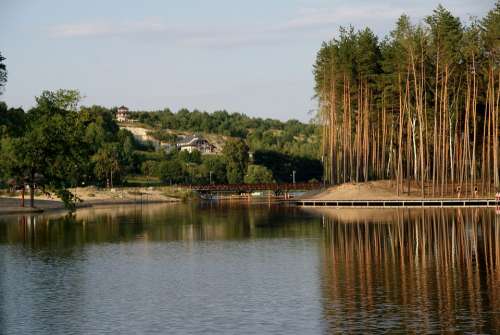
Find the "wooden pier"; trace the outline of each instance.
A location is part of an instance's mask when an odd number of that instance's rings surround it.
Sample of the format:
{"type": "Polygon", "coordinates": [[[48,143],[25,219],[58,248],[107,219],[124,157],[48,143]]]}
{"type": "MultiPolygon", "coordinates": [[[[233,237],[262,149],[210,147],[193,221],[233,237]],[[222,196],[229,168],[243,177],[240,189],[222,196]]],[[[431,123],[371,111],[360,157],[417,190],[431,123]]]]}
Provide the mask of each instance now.
{"type": "Polygon", "coordinates": [[[420,200],[416,199],[402,200],[397,199],[393,200],[308,200],[306,199],[293,201],[296,205],[306,207],[337,207],[341,208],[348,207],[353,208],[376,207],[381,208],[418,207],[495,207],[500,208],[500,198],[494,199],[424,199],[420,200]]]}

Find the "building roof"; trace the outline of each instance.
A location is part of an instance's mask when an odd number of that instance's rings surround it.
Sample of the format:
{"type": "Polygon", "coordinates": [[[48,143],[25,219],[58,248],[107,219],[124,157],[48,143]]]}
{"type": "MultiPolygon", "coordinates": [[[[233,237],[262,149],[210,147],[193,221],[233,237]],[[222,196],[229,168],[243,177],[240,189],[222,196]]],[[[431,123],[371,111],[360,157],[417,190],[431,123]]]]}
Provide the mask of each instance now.
{"type": "Polygon", "coordinates": [[[186,146],[195,145],[198,140],[202,140],[203,139],[198,136],[195,135],[191,136],[187,136],[177,143],[178,146],[186,146]]]}
{"type": "Polygon", "coordinates": [[[193,135],[191,136],[186,136],[182,138],[183,139],[176,143],[178,147],[185,147],[205,145],[209,145],[210,147],[214,147],[209,141],[198,135],[193,135]]]}
{"type": "Polygon", "coordinates": [[[118,110],[127,110],[128,112],[128,108],[125,106],[123,105],[119,107],[118,110]]]}

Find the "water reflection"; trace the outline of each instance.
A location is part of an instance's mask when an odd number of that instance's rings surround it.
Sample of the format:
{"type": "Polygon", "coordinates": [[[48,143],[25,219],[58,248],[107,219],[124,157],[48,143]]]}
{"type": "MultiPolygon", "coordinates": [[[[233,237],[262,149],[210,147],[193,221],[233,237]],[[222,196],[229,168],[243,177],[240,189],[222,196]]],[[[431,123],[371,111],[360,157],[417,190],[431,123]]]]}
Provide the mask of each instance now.
{"type": "Polygon", "coordinates": [[[500,329],[500,222],[493,209],[437,209],[428,210],[332,210],[323,214],[324,229],[322,287],[324,294],[324,316],[329,328],[336,331],[361,332],[367,331],[450,332],[462,332],[487,333],[500,329]]]}
{"type": "Polygon", "coordinates": [[[339,333],[421,333],[452,332],[493,333],[500,328],[500,217],[491,209],[375,210],[326,210],[311,212],[292,207],[232,204],[222,205],[213,204],[191,205],[158,205],[84,209],[72,216],[56,213],[37,216],[6,216],[0,218],[0,333],[162,333],[339,333]]]}
{"type": "Polygon", "coordinates": [[[76,216],[62,216],[58,214],[21,218],[13,216],[0,218],[0,334],[97,334],[106,333],[129,334],[156,333],[162,334],[251,333],[318,333],[322,331],[320,295],[317,284],[318,272],[318,244],[322,230],[319,218],[302,212],[295,208],[271,207],[220,207],[210,206],[160,205],[155,206],[91,209],[77,212],[76,216]]]}
{"type": "Polygon", "coordinates": [[[80,210],[75,215],[64,215],[57,213],[34,216],[27,216],[0,218],[0,243],[14,244],[19,243],[36,248],[50,247],[55,249],[66,246],[71,247],[91,243],[142,241],[180,241],[225,240],[256,238],[303,237],[319,234],[321,226],[305,224],[301,219],[318,222],[317,217],[306,213],[295,207],[285,207],[274,204],[262,206],[231,204],[202,203],[195,205],[169,205],[127,206],[108,208],[103,207],[80,210]]]}

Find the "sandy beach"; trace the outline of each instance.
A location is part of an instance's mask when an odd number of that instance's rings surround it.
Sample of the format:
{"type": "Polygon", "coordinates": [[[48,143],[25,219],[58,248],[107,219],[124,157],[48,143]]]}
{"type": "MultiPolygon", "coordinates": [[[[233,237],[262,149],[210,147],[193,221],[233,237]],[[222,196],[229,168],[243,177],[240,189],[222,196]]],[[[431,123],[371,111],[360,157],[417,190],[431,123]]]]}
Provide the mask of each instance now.
{"type": "MultiPolygon", "coordinates": [[[[303,200],[323,200],[327,201],[344,200],[420,200],[422,199],[420,184],[412,182],[409,194],[406,182],[398,197],[395,182],[390,180],[382,180],[378,181],[373,181],[357,183],[346,183],[330,187],[322,191],[312,192],[304,194],[301,198],[303,200]]],[[[452,192],[453,186],[449,185],[444,195],[440,197],[437,192],[433,198],[431,185],[426,185],[425,199],[468,199],[472,198],[485,199],[491,199],[495,197],[494,193],[487,195],[481,194],[475,197],[471,196],[470,191],[467,193],[463,192],[459,195],[457,191],[452,192]]]]}
{"type": "MultiPolygon", "coordinates": [[[[144,187],[140,188],[121,188],[101,189],[94,187],[70,189],[80,200],[77,204],[77,208],[82,208],[109,205],[118,205],[144,203],[156,203],[179,202],[179,198],[166,195],[165,189],[161,188],[144,187]]],[[[65,209],[63,202],[53,195],[44,195],[40,194],[35,197],[35,208],[29,207],[29,195],[25,194],[25,205],[21,208],[21,194],[0,196],[0,214],[33,213],[65,209]]],[[[169,189],[169,194],[173,191],[169,189]]]]}
{"type": "Polygon", "coordinates": [[[413,187],[411,189],[410,195],[402,192],[399,196],[397,196],[394,182],[389,180],[384,180],[380,181],[374,181],[359,183],[346,183],[330,187],[321,192],[310,193],[303,196],[302,199],[319,200],[383,200],[406,199],[420,198],[420,189],[413,187]]]}

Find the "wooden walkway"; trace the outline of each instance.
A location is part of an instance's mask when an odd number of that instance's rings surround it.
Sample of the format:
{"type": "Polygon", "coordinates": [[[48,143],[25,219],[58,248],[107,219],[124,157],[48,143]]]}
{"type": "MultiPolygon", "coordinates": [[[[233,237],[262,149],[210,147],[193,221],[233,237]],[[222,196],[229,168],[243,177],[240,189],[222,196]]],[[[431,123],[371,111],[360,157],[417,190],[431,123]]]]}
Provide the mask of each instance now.
{"type": "Polygon", "coordinates": [[[426,199],[420,200],[416,199],[408,200],[310,200],[304,199],[292,201],[298,206],[311,207],[336,207],[340,208],[349,207],[353,208],[372,207],[386,207],[390,208],[409,207],[495,207],[500,208],[500,199],[426,199]]]}

